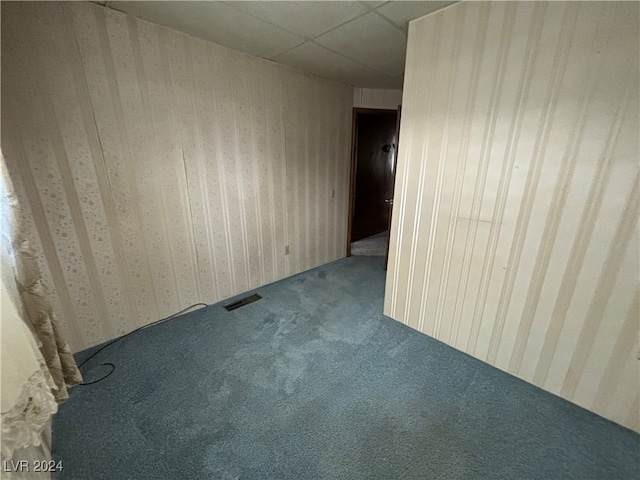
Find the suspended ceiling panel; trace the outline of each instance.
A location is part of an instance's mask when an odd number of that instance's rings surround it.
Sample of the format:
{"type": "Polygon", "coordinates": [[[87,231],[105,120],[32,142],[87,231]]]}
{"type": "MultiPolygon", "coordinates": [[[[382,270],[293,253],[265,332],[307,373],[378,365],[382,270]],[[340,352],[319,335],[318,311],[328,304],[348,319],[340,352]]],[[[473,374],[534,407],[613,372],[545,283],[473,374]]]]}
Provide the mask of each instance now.
{"type": "Polygon", "coordinates": [[[237,1],[233,2],[205,1],[161,1],[127,2],[105,2],[106,6],[228,47],[271,60],[329,79],[354,86],[376,88],[402,88],[408,22],[454,3],[450,1],[437,2],[431,1],[358,2],[354,1],[237,1]]]}

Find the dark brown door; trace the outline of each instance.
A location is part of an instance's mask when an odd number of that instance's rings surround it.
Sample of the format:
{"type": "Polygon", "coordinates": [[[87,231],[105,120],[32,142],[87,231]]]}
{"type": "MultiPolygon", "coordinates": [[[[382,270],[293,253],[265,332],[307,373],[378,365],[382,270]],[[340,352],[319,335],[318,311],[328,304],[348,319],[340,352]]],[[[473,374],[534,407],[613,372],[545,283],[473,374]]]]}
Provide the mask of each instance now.
{"type": "Polygon", "coordinates": [[[352,242],[386,231],[390,220],[390,210],[388,200],[392,197],[396,136],[397,112],[393,110],[370,110],[358,109],[355,113],[355,176],[353,213],[350,242],[352,242]]]}

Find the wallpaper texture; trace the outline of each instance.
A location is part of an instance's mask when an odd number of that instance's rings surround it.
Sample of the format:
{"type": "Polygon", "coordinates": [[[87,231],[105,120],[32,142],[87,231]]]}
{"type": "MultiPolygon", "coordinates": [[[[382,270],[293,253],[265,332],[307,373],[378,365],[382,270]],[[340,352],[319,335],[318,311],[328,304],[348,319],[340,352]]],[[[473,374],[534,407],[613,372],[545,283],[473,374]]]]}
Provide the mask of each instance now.
{"type": "Polygon", "coordinates": [[[630,428],[639,431],[639,258],[638,211],[640,203],[638,133],[638,83],[639,5],[634,2],[464,2],[410,23],[390,257],[384,313],[448,344],[630,428]]]}
{"type": "Polygon", "coordinates": [[[354,107],[370,108],[391,109],[396,110],[398,106],[402,103],[402,90],[383,89],[363,88],[354,88],[354,107]]]}
{"type": "Polygon", "coordinates": [[[212,303],[345,256],[352,88],[332,83],[89,3],[55,2],[30,3],[2,2],[2,148],[25,213],[25,224],[54,303],[74,352],[96,344],[173,313],[195,302],[212,303]]]}

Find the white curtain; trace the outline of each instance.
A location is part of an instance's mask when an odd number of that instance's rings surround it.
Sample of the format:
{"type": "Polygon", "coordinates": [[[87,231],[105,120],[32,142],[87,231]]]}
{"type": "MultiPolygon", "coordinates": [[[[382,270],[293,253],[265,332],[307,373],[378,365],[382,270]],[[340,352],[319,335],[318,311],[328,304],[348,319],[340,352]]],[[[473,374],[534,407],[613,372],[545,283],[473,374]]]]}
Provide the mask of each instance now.
{"type": "MultiPolygon", "coordinates": [[[[41,461],[50,459],[50,435],[51,417],[57,410],[57,403],[52,392],[55,385],[32,333],[25,323],[12,299],[17,292],[11,292],[12,284],[6,284],[3,274],[1,289],[1,331],[1,352],[0,356],[2,385],[1,394],[1,444],[2,478],[47,478],[47,475],[37,476],[11,467],[21,460],[27,460],[32,471],[36,460],[41,461]]],[[[3,264],[3,273],[6,269],[3,264]]]]}
{"type": "MultiPolygon", "coordinates": [[[[22,478],[24,472],[11,472],[12,460],[44,460],[49,458],[51,417],[57,410],[57,404],[68,399],[67,387],[81,383],[82,378],[68,345],[64,340],[50,304],[46,297],[37,262],[21,226],[21,213],[2,153],[0,152],[0,230],[1,284],[1,336],[0,373],[2,381],[1,398],[1,449],[3,478],[22,478]]],[[[36,478],[31,472],[29,478],[36,478]]]]}

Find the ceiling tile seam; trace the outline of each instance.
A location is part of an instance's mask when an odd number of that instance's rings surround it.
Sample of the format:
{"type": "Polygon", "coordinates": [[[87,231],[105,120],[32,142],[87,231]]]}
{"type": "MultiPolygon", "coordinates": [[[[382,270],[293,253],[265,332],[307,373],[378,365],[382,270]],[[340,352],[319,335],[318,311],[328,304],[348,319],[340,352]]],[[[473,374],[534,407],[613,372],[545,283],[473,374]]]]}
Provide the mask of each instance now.
{"type": "MultiPolygon", "coordinates": [[[[114,2],[105,2],[104,5],[97,2],[91,2],[103,8],[107,8],[120,13],[154,25],[161,28],[171,30],[198,40],[238,52],[253,57],[262,59],[266,61],[273,62],[282,67],[290,69],[303,74],[312,76],[322,80],[346,86],[352,88],[356,88],[355,84],[346,83],[342,81],[306,71],[277,61],[272,58],[264,57],[251,53],[247,52],[225,45],[179,30],[174,27],[167,26],[138,16],[128,12],[120,10],[110,5],[114,2]]],[[[315,43],[312,41],[303,41],[302,43],[285,51],[288,51],[301,46],[307,43],[315,43]]],[[[377,73],[382,73],[387,77],[393,79],[393,77],[389,77],[385,74],[376,70],[377,73]]]]}
{"type": "MultiPolygon", "coordinates": [[[[267,61],[274,62],[281,66],[287,67],[297,71],[315,76],[324,80],[339,83],[343,85],[352,86],[342,82],[315,74],[310,73],[273,60],[273,58],[265,57],[230,46],[215,42],[212,40],[201,37],[178,29],[174,27],[165,25],[136,15],[126,11],[120,10],[112,6],[113,3],[117,4],[117,2],[107,2],[103,5],[97,2],[89,2],[101,7],[109,9],[127,16],[130,16],[138,20],[146,22],[160,28],[167,29],[203,42],[227,49],[246,55],[267,61]]],[[[287,50],[288,51],[302,45],[308,41],[303,41],[303,42],[287,50]]]]}
{"type": "Polygon", "coordinates": [[[346,25],[356,20],[361,18],[366,15],[367,15],[372,12],[371,11],[367,11],[352,18],[346,21],[328,29],[325,31],[311,38],[308,39],[310,40],[314,40],[322,36],[346,25]]]}
{"type": "Polygon", "coordinates": [[[272,22],[235,7],[233,2],[223,1],[225,2],[219,2],[229,7],[236,11],[270,25],[279,29],[285,32],[295,36],[303,40],[303,43],[309,39],[297,33],[292,32],[283,27],[272,22]]]}
{"type": "MultiPolygon", "coordinates": [[[[291,51],[308,43],[314,43],[310,40],[304,40],[302,43],[295,45],[284,50],[269,57],[268,58],[270,60],[274,60],[277,56],[283,55],[291,51]]],[[[264,57],[265,58],[267,58],[268,57],[264,57]]]]}
{"type": "MultiPolygon", "coordinates": [[[[407,38],[407,34],[403,28],[395,23],[391,19],[387,17],[376,9],[373,12],[402,33],[405,38],[407,38]]],[[[408,26],[408,21],[407,24],[408,26]]]]}
{"type": "MultiPolygon", "coordinates": [[[[225,45],[179,30],[174,27],[167,26],[138,16],[128,12],[120,10],[112,6],[112,3],[118,3],[116,2],[107,2],[103,5],[96,2],[95,4],[103,8],[107,8],[117,12],[137,19],[146,22],[150,23],[158,27],[174,31],[201,41],[228,49],[257,58],[276,63],[281,66],[294,70],[303,74],[310,75],[326,81],[333,82],[353,88],[356,87],[352,84],[347,83],[335,79],[326,77],[297,68],[291,66],[277,61],[272,58],[262,57],[258,55],[240,50],[236,48],[225,45]]],[[[315,43],[311,41],[303,41],[302,43],[287,50],[288,51],[294,48],[300,47],[306,43],[315,43]]],[[[375,71],[379,74],[384,72],[375,71]]]]}
{"type": "Polygon", "coordinates": [[[389,1],[384,1],[378,5],[376,6],[371,6],[368,4],[372,2],[366,1],[360,1],[359,3],[366,7],[367,8],[371,11],[373,11],[387,4],[392,3],[389,1]]]}
{"type": "MultiPolygon", "coordinates": [[[[359,3],[364,6],[364,7],[368,9],[369,12],[374,11],[374,10],[379,7],[370,7],[372,6],[368,5],[368,2],[364,1],[357,2],[359,3]]],[[[385,3],[387,3],[386,1],[385,3]]]]}
{"type": "Polygon", "coordinates": [[[354,59],[339,51],[334,50],[326,46],[316,42],[314,40],[309,43],[313,43],[316,45],[329,51],[346,59],[359,65],[367,68],[375,72],[384,75],[387,79],[392,79],[395,77],[389,75],[385,72],[354,59]]]}
{"type": "Polygon", "coordinates": [[[308,37],[292,32],[281,26],[233,6],[234,2],[224,1],[226,2],[221,2],[237,11],[267,23],[304,40],[301,44],[297,45],[275,55],[271,59],[292,49],[300,46],[309,41],[313,41],[321,36],[333,31],[358,19],[373,12],[377,13],[375,10],[365,6],[369,10],[330,28],[312,37],[308,37]]]}
{"type": "MultiPolygon", "coordinates": [[[[273,57],[282,54],[280,53],[275,54],[271,57],[265,56],[241,50],[237,47],[224,44],[184,31],[173,26],[169,26],[158,22],[155,20],[150,20],[127,11],[116,8],[117,2],[105,2],[104,5],[97,2],[91,2],[103,8],[106,8],[151,24],[163,28],[171,30],[198,40],[207,42],[217,46],[219,46],[254,57],[272,61],[273,57]]],[[[285,52],[303,45],[308,40],[302,40],[302,42],[286,49],[285,52]]],[[[303,38],[296,34],[292,34],[298,37],[303,38]]],[[[285,30],[279,27],[281,30],[285,30]]]]}
{"type": "MultiPolygon", "coordinates": [[[[312,43],[356,64],[371,70],[387,79],[392,80],[396,79],[404,75],[404,73],[392,76],[376,68],[363,63],[348,56],[340,52],[315,42],[315,38],[325,34],[371,12],[365,13],[328,30],[322,34],[317,36],[310,40],[305,40],[300,44],[290,48],[284,52],[276,55],[272,58],[264,57],[229,46],[225,45],[185,32],[174,27],[168,26],[139,16],[126,11],[114,7],[119,3],[106,1],[103,6],[97,2],[89,2],[103,8],[107,8],[122,14],[150,23],[159,27],[171,30],[199,40],[233,50],[241,53],[268,61],[271,61],[305,74],[311,75],[324,80],[337,83],[351,87],[356,87],[356,85],[347,83],[334,79],[311,73],[274,60],[275,56],[281,55],[289,51],[308,43],[312,43]]],[[[281,27],[278,28],[287,32],[291,33],[281,27]]],[[[292,34],[298,37],[304,38],[297,34],[292,34]]]]}
{"type": "Polygon", "coordinates": [[[221,2],[237,11],[272,25],[286,32],[294,35],[304,40],[304,42],[311,41],[318,37],[330,32],[347,24],[371,12],[372,10],[367,11],[357,15],[314,36],[310,37],[305,36],[291,31],[279,25],[268,20],[262,18],[253,14],[240,9],[234,6],[235,2],[231,1],[221,2]]]}
{"type": "MultiPolygon", "coordinates": [[[[366,7],[368,11],[362,13],[352,18],[330,28],[312,37],[306,37],[291,31],[277,24],[240,9],[234,6],[234,2],[226,1],[222,3],[237,11],[256,19],[260,20],[297,37],[303,40],[302,43],[295,45],[284,50],[269,57],[264,57],[272,60],[276,57],[284,54],[309,42],[315,43],[317,45],[322,46],[316,42],[313,41],[321,36],[322,36],[354,21],[370,13],[379,13],[375,11],[375,9],[389,2],[386,2],[374,8],[365,5],[361,2],[357,2],[366,7]]],[[[383,74],[389,78],[393,78],[378,69],[362,63],[347,56],[323,46],[326,49],[341,55],[346,58],[368,68],[372,69],[377,72],[383,74]]],[[[385,20],[390,21],[390,20],[383,16],[385,20]]],[[[400,29],[404,36],[407,35],[400,29]]],[[[397,28],[398,28],[393,22],[391,23],[397,28]]]]}

